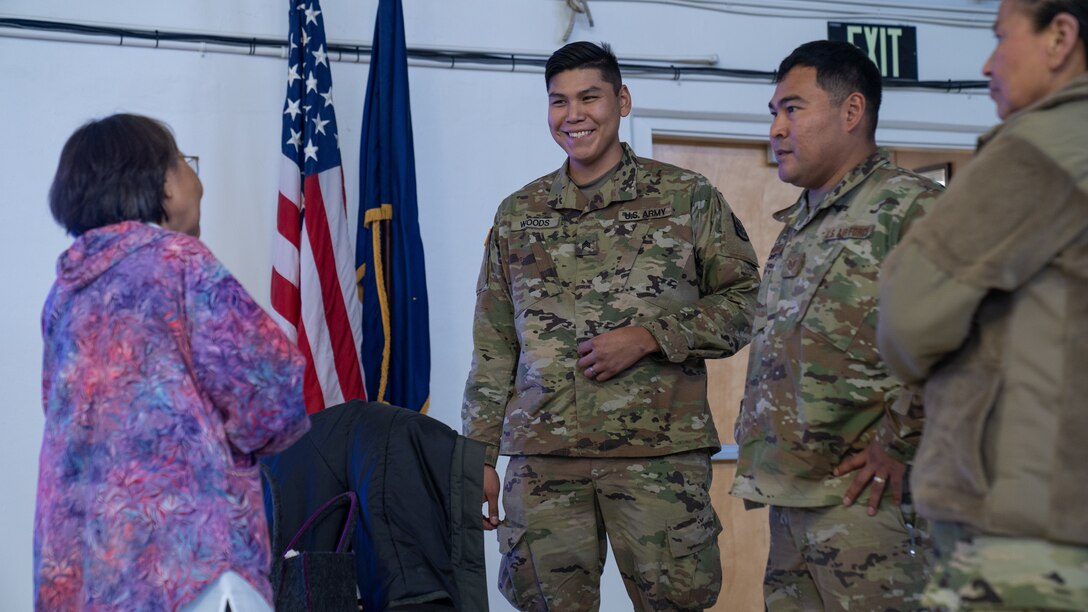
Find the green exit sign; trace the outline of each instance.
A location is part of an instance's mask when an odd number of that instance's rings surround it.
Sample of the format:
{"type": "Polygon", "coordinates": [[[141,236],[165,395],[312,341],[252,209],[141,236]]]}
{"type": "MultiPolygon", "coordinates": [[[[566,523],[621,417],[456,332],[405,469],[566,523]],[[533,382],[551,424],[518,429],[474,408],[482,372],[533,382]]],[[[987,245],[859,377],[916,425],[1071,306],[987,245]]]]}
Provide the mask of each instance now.
{"type": "Polygon", "coordinates": [[[884,78],[917,81],[918,77],[917,60],[917,39],[916,28],[912,26],[828,22],[828,39],[834,41],[846,41],[865,51],[878,67],[884,78]]]}

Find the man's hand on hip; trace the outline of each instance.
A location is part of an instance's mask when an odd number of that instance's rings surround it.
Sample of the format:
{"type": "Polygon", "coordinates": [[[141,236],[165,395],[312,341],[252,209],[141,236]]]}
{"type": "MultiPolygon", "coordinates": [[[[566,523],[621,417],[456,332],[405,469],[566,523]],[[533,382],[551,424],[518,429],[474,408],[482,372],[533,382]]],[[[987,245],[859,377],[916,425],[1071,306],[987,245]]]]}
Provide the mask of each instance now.
{"type": "Polygon", "coordinates": [[[872,442],[867,449],[848,458],[834,468],[834,475],[840,476],[856,470],[857,474],[845,494],[843,500],[843,506],[851,506],[864,488],[870,486],[868,514],[874,516],[886,489],[890,487],[895,504],[902,504],[906,465],[889,456],[878,443],[872,442]]]}

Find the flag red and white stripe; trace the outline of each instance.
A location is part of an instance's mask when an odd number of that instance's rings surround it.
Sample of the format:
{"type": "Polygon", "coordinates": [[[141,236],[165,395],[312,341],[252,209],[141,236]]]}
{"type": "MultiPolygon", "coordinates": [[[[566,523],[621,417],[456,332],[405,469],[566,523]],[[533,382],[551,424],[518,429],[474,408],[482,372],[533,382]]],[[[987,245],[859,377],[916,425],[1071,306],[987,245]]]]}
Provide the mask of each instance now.
{"type": "Polygon", "coordinates": [[[306,406],[309,413],[366,395],[360,358],[361,328],[361,307],[358,295],[343,180],[331,94],[331,75],[324,49],[325,40],[318,2],[292,1],[288,89],[285,104],[276,234],[274,238],[271,300],[275,319],[306,356],[304,387],[306,406]]]}

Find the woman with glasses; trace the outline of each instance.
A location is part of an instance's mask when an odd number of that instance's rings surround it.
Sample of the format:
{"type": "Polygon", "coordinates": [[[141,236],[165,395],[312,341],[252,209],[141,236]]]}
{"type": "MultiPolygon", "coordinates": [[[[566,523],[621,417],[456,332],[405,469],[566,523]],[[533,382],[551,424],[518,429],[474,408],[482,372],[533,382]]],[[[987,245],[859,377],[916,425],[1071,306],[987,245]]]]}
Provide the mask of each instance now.
{"type": "Polygon", "coordinates": [[[45,426],[41,452],[34,543],[35,608],[40,609],[222,609],[229,603],[236,610],[270,610],[269,544],[256,457],[284,450],[309,428],[302,397],[303,360],[278,328],[199,239],[202,184],[163,123],[137,115],[116,115],[82,125],[65,143],[49,197],[52,215],[76,240],[57,262],[57,279],[43,308],[43,394],[45,426]]]}

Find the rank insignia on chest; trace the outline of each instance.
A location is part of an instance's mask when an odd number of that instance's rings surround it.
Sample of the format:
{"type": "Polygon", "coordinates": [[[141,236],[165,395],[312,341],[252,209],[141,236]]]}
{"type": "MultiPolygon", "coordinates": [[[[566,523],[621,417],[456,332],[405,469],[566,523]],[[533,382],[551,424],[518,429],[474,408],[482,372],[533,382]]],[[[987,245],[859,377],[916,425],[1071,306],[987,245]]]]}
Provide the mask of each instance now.
{"type": "Polygon", "coordinates": [[[793,253],[786,257],[783,267],[783,278],[793,278],[799,275],[804,266],[805,260],[805,253],[793,253]]]}
{"type": "Polygon", "coordinates": [[[598,245],[597,236],[580,240],[576,244],[575,251],[577,257],[590,256],[596,256],[598,253],[598,245]]]}

